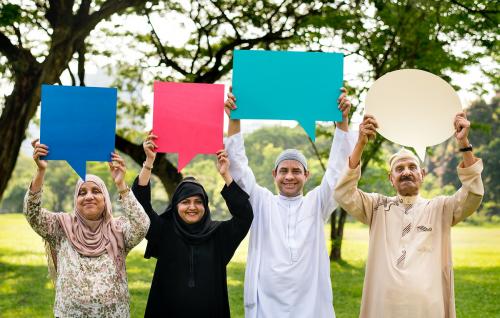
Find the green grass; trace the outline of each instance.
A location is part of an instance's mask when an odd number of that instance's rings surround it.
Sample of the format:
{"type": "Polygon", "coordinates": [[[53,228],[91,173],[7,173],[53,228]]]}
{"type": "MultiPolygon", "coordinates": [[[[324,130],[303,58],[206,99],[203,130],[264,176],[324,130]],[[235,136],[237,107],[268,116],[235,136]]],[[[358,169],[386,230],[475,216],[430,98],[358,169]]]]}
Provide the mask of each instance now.
{"type": "MultiPolygon", "coordinates": [[[[54,294],[52,285],[47,276],[47,269],[42,240],[31,229],[22,215],[18,214],[0,215],[0,318],[17,317],[51,317],[54,294]]],[[[498,317],[500,310],[498,298],[500,294],[500,227],[492,227],[482,228],[478,227],[458,226],[452,230],[455,277],[456,309],[458,317],[498,317]]],[[[344,261],[331,264],[335,311],[338,318],[358,317],[363,281],[365,260],[367,253],[368,232],[367,228],[358,224],[347,224],[342,252],[344,261]]],[[[151,279],[155,264],[155,260],[146,260],[141,257],[146,244],[142,243],[132,251],[127,260],[127,268],[131,298],[131,317],[143,317],[151,279]]],[[[243,282],[247,244],[244,240],[228,267],[228,283],[232,317],[243,317],[243,282]]]]}

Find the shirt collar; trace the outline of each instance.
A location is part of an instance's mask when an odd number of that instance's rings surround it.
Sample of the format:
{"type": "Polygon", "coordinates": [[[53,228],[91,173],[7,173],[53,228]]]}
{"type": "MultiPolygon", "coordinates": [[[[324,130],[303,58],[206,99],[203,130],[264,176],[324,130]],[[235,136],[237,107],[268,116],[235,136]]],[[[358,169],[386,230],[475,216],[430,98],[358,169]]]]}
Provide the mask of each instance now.
{"type": "Polygon", "coordinates": [[[405,196],[398,194],[397,195],[398,199],[400,203],[407,204],[413,204],[418,200],[419,196],[418,194],[413,196],[405,196]]]}
{"type": "Polygon", "coordinates": [[[293,202],[297,201],[303,198],[303,195],[301,194],[294,197],[290,197],[284,196],[280,194],[278,194],[279,199],[281,200],[293,202]]]}

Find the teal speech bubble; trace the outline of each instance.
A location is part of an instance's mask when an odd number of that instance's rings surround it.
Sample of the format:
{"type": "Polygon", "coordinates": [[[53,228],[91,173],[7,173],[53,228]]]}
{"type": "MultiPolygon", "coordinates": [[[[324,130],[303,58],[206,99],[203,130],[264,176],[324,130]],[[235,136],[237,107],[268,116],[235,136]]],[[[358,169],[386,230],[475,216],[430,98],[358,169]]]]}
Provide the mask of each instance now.
{"type": "Polygon", "coordinates": [[[343,85],[343,54],[339,53],[271,51],[235,50],[233,62],[233,90],[238,108],[231,113],[231,117],[235,119],[258,119],[295,120],[299,122],[311,139],[315,141],[315,121],[342,121],[342,114],[338,108],[337,100],[341,93],[340,89],[343,85]]]}

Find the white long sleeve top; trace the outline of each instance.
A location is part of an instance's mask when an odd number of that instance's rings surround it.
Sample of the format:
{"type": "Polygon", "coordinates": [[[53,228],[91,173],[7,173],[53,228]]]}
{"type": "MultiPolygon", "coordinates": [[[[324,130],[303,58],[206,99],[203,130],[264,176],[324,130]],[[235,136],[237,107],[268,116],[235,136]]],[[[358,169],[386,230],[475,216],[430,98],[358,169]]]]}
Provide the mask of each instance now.
{"type": "Polygon", "coordinates": [[[330,276],[330,266],[325,239],[324,226],[329,217],[338,205],[334,199],[333,192],[343,167],[357,140],[357,134],[344,132],[337,128],[330,153],[327,169],[320,185],[304,195],[289,197],[274,194],[269,190],[258,185],[254,175],[248,164],[241,132],[226,139],[225,145],[231,162],[230,171],[234,179],[249,195],[255,218],[252,223],[244,285],[244,301],[246,317],[278,317],[282,318],[293,317],[335,317],[330,276]]]}

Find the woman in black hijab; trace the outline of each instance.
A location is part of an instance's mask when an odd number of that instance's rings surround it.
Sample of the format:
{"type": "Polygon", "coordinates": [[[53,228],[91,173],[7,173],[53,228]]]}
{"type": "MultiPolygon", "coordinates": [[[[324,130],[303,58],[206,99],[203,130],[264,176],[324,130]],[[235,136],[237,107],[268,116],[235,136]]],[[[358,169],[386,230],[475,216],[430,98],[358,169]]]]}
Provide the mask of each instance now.
{"type": "Polygon", "coordinates": [[[217,318],[230,316],[226,277],[226,267],[238,246],[249,230],[253,217],[253,212],[246,193],[234,182],[229,172],[229,162],[226,151],[222,150],[217,153],[217,167],[226,184],[221,192],[232,215],[232,220],[219,222],[211,220],[207,195],[202,185],[193,177],[184,178],[177,187],[165,212],[159,216],[152,208],[151,203],[150,179],[152,167],[156,154],[154,140],[156,136],[150,134],[143,145],[147,158],[139,175],[135,180],[132,190],[152,221],[146,237],[148,241],[145,258],[156,257],[157,261],[146,308],[145,317],[164,317],[187,318],[212,317],[217,318]]]}

